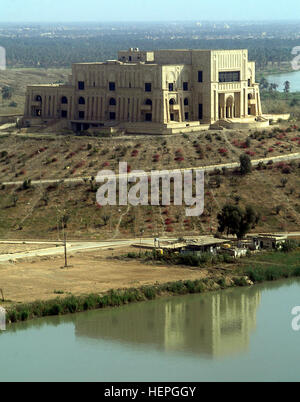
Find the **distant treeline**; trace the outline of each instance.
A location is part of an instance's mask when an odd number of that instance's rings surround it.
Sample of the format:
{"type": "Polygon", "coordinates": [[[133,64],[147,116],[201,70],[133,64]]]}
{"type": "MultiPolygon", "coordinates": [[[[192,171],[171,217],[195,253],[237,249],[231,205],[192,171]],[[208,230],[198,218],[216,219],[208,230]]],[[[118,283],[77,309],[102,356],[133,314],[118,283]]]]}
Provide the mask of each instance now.
{"type": "Polygon", "coordinates": [[[292,60],[293,57],[291,52],[294,47],[300,45],[299,40],[287,39],[220,39],[202,40],[187,38],[180,38],[171,39],[169,38],[153,39],[142,37],[140,32],[136,34],[111,35],[107,34],[101,36],[76,38],[58,38],[40,37],[26,38],[22,37],[10,38],[0,38],[0,46],[6,47],[7,55],[7,63],[8,67],[41,67],[45,68],[58,67],[68,67],[75,62],[84,62],[103,61],[116,58],[118,50],[133,47],[138,47],[145,50],[160,49],[181,49],[185,48],[192,49],[235,49],[248,48],[250,59],[256,62],[258,68],[262,68],[266,67],[268,63],[279,63],[292,60]]]}

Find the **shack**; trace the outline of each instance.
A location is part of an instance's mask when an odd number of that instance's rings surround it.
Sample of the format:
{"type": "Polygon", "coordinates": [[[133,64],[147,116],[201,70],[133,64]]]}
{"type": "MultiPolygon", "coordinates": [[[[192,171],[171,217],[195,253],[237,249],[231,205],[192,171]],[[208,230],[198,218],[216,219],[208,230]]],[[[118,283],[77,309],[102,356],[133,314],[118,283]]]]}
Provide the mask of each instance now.
{"type": "Polygon", "coordinates": [[[228,240],[215,238],[211,236],[204,236],[197,239],[198,240],[191,241],[185,245],[186,246],[181,249],[181,254],[186,254],[201,255],[201,253],[208,252],[215,254],[220,250],[222,245],[228,243],[228,240]]]}
{"type": "Polygon", "coordinates": [[[287,235],[282,235],[264,234],[260,234],[258,235],[248,236],[252,241],[252,249],[256,250],[257,249],[280,249],[282,246],[287,240],[287,235]]]}

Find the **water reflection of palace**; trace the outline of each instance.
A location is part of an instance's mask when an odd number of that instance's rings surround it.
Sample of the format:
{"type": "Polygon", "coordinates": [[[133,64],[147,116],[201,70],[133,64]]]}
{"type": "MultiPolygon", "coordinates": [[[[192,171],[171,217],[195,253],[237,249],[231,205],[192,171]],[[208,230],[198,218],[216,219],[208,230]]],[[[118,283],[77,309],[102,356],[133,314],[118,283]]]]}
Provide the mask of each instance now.
{"type": "Polygon", "coordinates": [[[220,292],[189,296],[132,305],[120,308],[93,312],[83,315],[79,315],[76,319],[76,336],[94,339],[116,341],[123,343],[154,346],[167,351],[182,351],[195,354],[218,357],[235,354],[247,350],[251,333],[256,328],[256,314],[261,298],[259,289],[254,288],[234,289],[220,292]]]}

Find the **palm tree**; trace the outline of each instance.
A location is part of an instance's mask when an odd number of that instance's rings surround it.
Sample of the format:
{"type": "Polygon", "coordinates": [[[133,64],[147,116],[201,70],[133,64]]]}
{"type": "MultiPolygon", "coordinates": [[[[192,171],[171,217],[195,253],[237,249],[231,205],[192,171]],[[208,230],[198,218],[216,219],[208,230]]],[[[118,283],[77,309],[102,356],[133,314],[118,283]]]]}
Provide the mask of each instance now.
{"type": "Polygon", "coordinates": [[[269,87],[269,89],[272,93],[272,91],[277,91],[277,90],[279,86],[278,84],[272,83],[271,83],[269,87]]]}
{"type": "Polygon", "coordinates": [[[263,90],[268,90],[269,87],[269,83],[266,78],[263,77],[260,81],[260,88],[263,90]]]}
{"type": "Polygon", "coordinates": [[[290,82],[288,81],[287,80],[284,84],[284,91],[285,93],[289,93],[290,91],[290,82]]]}

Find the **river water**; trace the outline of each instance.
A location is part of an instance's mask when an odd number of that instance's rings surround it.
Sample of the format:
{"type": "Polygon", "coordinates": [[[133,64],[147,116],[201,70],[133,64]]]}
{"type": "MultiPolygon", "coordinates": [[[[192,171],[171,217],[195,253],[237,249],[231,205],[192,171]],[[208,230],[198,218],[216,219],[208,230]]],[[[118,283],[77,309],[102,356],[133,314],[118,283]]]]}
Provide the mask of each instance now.
{"type": "Polygon", "coordinates": [[[296,71],[294,72],[279,74],[269,75],[265,77],[268,81],[270,83],[274,83],[278,85],[279,85],[278,91],[283,92],[285,82],[288,81],[290,82],[290,92],[296,92],[300,91],[300,71],[296,71]]]}
{"type": "Polygon", "coordinates": [[[0,381],[300,381],[300,332],[293,331],[291,323],[293,318],[291,311],[294,306],[300,305],[300,280],[287,280],[246,288],[239,288],[205,294],[176,297],[129,305],[119,308],[95,311],[62,317],[47,318],[13,325],[0,334],[0,381]]]}

